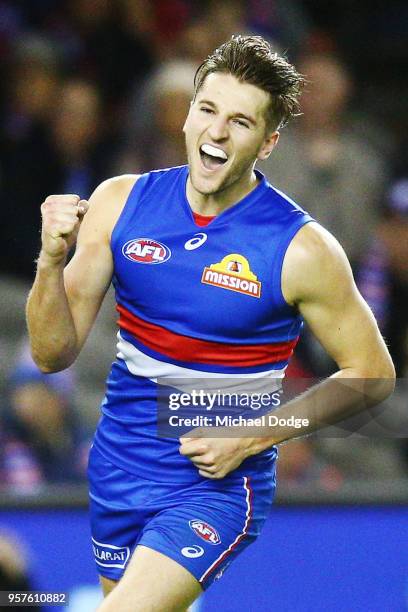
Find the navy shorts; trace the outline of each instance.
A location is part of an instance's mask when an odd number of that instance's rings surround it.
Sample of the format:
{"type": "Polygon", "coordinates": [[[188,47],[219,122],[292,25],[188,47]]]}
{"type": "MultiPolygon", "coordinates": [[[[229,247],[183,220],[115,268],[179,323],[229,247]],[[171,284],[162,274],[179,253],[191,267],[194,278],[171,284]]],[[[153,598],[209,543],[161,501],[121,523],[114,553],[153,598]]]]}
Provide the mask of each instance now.
{"type": "Polygon", "coordinates": [[[120,579],[136,546],[143,545],[166,555],[187,569],[200,583],[203,589],[219,578],[234,558],[258,536],[271,507],[275,489],[275,477],[272,473],[243,476],[229,476],[220,480],[201,479],[197,484],[160,483],[144,479],[118,468],[106,460],[94,446],[91,451],[89,464],[91,528],[93,549],[98,570],[102,576],[115,580],[120,579]]]}

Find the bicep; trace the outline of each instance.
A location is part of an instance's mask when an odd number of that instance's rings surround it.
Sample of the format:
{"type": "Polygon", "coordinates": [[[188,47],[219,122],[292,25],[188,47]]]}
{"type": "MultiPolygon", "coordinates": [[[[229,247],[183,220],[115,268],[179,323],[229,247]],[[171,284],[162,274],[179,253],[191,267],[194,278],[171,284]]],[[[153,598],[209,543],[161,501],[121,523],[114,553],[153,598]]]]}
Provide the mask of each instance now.
{"type": "Polygon", "coordinates": [[[314,335],[341,369],[351,369],[363,373],[367,377],[370,370],[377,372],[381,369],[380,364],[384,356],[385,346],[372,313],[352,281],[342,278],[343,286],[336,288],[330,296],[318,295],[313,299],[306,300],[299,303],[299,310],[314,335]]]}
{"type": "Polygon", "coordinates": [[[112,275],[113,267],[111,251],[107,243],[87,240],[78,244],[75,254],[64,271],[64,284],[76,332],[78,351],[82,347],[96,318],[103,299],[109,287],[112,275]]]}
{"type": "Polygon", "coordinates": [[[112,221],[111,212],[111,194],[112,188],[108,180],[97,188],[89,200],[89,208],[82,221],[78,235],[75,253],[64,271],[64,285],[77,337],[77,349],[81,349],[93,324],[110,283],[113,271],[112,257],[109,240],[112,221]]]}

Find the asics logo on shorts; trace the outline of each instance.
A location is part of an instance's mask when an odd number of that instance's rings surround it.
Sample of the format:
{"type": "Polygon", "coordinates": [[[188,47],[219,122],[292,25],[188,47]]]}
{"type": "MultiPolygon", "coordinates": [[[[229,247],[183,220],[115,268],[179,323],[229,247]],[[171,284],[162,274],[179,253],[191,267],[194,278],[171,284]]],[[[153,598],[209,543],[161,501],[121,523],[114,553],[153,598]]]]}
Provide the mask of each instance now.
{"type": "Polygon", "coordinates": [[[196,558],[200,557],[204,554],[204,550],[201,546],[193,545],[194,546],[183,547],[181,550],[182,555],[188,558],[196,558]]]}

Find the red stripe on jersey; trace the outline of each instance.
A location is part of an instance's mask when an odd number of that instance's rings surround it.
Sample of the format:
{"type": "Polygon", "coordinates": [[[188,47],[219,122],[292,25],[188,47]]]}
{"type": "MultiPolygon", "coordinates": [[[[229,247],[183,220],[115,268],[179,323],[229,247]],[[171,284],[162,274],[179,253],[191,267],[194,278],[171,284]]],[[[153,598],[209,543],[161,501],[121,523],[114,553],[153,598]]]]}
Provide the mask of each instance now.
{"type": "Polygon", "coordinates": [[[150,323],[134,315],[121,305],[117,305],[117,309],[120,314],[119,327],[129,332],[142,344],[148,348],[176,360],[187,362],[236,367],[248,367],[285,361],[290,358],[299,338],[287,342],[251,345],[240,345],[211,341],[207,341],[175,333],[161,326],[150,323]]]}

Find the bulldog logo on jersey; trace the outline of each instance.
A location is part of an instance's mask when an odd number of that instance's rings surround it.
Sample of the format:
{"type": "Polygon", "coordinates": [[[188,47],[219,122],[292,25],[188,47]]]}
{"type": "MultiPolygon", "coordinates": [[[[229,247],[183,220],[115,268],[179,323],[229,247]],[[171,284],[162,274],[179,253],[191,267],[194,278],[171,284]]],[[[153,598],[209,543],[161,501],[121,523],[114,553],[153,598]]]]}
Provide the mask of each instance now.
{"type": "Polygon", "coordinates": [[[261,282],[258,281],[256,276],[250,269],[249,263],[247,259],[241,255],[237,254],[229,254],[223,258],[220,263],[211,264],[209,267],[205,267],[202,275],[201,282],[204,283],[245,294],[253,297],[260,298],[261,290],[261,282]]]}
{"type": "Polygon", "coordinates": [[[147,238],[140,238],[136,239],[132,239],[124,244],[122,250],[123,255],[128,259],[135,262],[145,264],[158,264],[163,263],[169,259],[171,255],[170,249],[165,245],[155,240],[147,238]]]}

